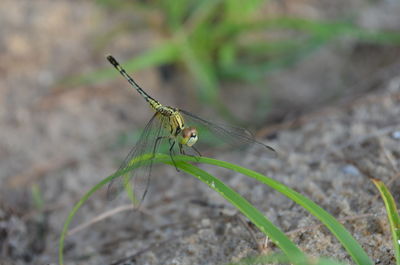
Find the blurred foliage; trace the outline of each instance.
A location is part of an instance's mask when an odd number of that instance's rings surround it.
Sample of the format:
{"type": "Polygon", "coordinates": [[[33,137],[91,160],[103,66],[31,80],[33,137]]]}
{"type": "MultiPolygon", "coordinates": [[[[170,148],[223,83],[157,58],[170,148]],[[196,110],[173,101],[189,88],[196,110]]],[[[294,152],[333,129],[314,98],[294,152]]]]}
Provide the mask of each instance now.
{"type": "Polygon", "coordinates": [[[44,203],[43,194],[40,188],[37,184],[33,184],[31,187],[31,194],[32,200],[34,205],[37,210],[42,210],[44,207],[44,203]]]}
{"type": "MultiPolygon", "coordinates": [[[[125,61],[124,66],[129,72],[148,67],[155,67],[167,65],[183,65],[188,72],[196,82],[198,97],[204,102],[210,103],[225,114],[229,114],[222,106],[218,100],[220,83],[225,80],[239,80],[245,82],[256,82],[268,72],[290,66],[320,47],[342,37],[350,37],[359,41],[378,44],[400,44],[400,34],[396,32],[373,32],[360,28],[350,21],[318,21],[304,18],[286,17],[275,15],[266,15],[268,1],[262,0],[241,1],[237,0],[162,0],[122,1],[98,0],[99,4],[111,10],[130,12],[141,15],[148,21],[148,25],[161,35],[164,40],[140,55],[125,61]]],[[[99,81],[113,77],[118,74],[109,66],[106,70],[102,70],[79,77],[74,80],[80,83],[99,81]]],[[[119,33],[127,34],[123,29],[109,34],[114,36],[119,33]]],[[[137,15],[130,23],[137,24],[137,15]]]]}

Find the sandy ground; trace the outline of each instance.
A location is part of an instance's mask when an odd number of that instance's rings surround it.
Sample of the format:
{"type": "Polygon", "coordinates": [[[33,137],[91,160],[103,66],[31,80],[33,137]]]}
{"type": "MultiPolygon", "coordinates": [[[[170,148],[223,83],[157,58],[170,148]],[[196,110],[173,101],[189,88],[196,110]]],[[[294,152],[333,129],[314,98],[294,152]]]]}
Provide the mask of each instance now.
{"type": "MultiPolygon", "coordinates": [[[[119,36],[116,40],[96,45],[125,15],[111,14],[87,1],[74,6],[68,1],[2,1],[0,13],[0,192],[0,264],[57,264],[58,241],[62,226],[73,205],[92,186],[115,171],[132,143],[122,140],[125,133],[142,127],[151,115],[143,100],[131,91],[123,80],[68,88],[58,85],[63,78],[108,66],[103,56],[113,50],[121,58],[137,55],[158,38],[144,29],[133,36],[119,36]],[[35,206],[32,190],[39,190],[44,204],[35,206]]],[[[278,158],[269,158],[257,146],[245,151],[203,151],[207,155],[245,166],[274,178],[310,198],[343,222],[377,264],[395,264],[388,226],[382,202],[369,178],[374,177],[386,181],[399,203],[399,157],[400,77],[397,70],[398,47],[353,46],[345,41],[338,45],[325,47],[291,69],[271,74],[266,81],[271,88],[272,114],[269,119],[284,122],[274,125],[266,125],[258,134],[263,142],[277,148],[278,158]],[[347,99],[327,108],[321,106],[343,96],[347,99]],[[309,113],[295,119],[302,112],[309,113]]],[[[196,179],[167,167],[155,167],[151,188],[140,212],[123,211],[75,233],[67,238],[65,254],[66,264],[219,264],[258,254],[264,238],[258,231],[245,225],[247,221],[237,213],[217,194],[196,179]]],[[[350,259],[333,236],[303,209],[278,193],[242,176],[216,168],[201,166],[217,176],[248,199],[310,255],[334,257],[351,263],[350,259]]],[[[135,73],[141,83],[146,85],[148,91],[168,104],[190,108],[190,102],[173,96],[179,79],[165,85],[156,68],[135,73]]],[[[399,28],[398,17],[390,15],[400,8],[392,3],[365,6],[354,0],[353,7],[364,6],[358,18],[360,24],[370,27],[399,28]]],[[[71,228],[92,220],[98,215],[129,203],[123,195],[110,202],[106,198],[106,190],[101,190],[77,213],[71,228]]],[[[238,115],[247,116],[254,98],[240,96],[241,86],[229,86],[228,102],[246,102],[238,115]]],[[[275,247],[269,244],[263,251],[275,251],[275,247]]],[[[326,9],[327,17],[334,17],[332,9],[326,9]]],[[[197,104],[195,111],[209,114],[197,104]]],[[[310,9],[295,9],[310,13],[310,9]]]]}

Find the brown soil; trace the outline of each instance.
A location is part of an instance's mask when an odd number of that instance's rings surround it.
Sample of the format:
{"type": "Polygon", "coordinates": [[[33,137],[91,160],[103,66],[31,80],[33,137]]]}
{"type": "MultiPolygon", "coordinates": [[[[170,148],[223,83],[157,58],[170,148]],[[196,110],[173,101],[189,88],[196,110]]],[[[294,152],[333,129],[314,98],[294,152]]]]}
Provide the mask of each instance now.
{"type": "MultiPolygon", "coordinates": [[[[123,133],[142,128],[151,115],[143,100],[129,89],[123,80],[71,87],[62,86],[59,80],[109,66],[104,55],[112,51],[120,58],[130,58],[144,50],[160,38],[153,31],[136,29],[135,34],[121,34],[112,41],[104,41],[108,33],[118,27],[124,19],[130,19],[129,13],[109,12],[90,2],[54,1],[18,1],[4,0],[0,12],[0,129],[0,264],[57,264],[58,241],[62,227],[70,210],[80,197],[103,178],[113,173],[129,150],[129,143],[120,144],[123,133]],[[33,194],[36,190],[42,196],[43,205],[35,204],[33,194]]],[[[274,103],[268,121],[280,121],[273,124],[264,124],[258,135],[262,141],[276,148],[279,154],[277,158],[266,157],[261,148],[255,147],[244,152],[204,151],[206,155],[239,164],[272,177],[313,200],[341,221],[377,264],[395,264],[390,233],[382,201],[370,178],[379,178],[387,184],[399,203],[400,79],[398,72],[398,47],[384,47],[355,43],[347,39],[322,48],[293,67],[268,75],[265,82],[270,89],[270,101],[274,103]]],[[[245,224],[246,220],[216,193],[193,177],[177,172],[171,167],[161,166],[155,168],[150,190],[139,212],[122,211],[78,231],[67,238],[65,249],[65,264],[219,264],[238,260],[247,256],[277,250],[272,244],[260,249],[264,240],[261,233],[245,224]]],[[[327,256],[351,263],[351,259],[334,237],[301,207],[274,191],[240,175],[208,166],[202,166],[246,197],[308,254],[316,256],[327,256]]],[[[351,8],[360,10],[356,19],[362,25],[372,28],[400,29],[399,17],[400,5],[391,2],[369,5],[360,0],[352,1],[351,8]]],[[[190,108],[193,103],[186,98],[174,97],[186,89],[185,84],[178,92],[179,78],[165,84],[157,69],[147,69],[134,74],[151,94],[167,104],[190,108]]],[[[128,203],[127,197],[121,196],[110,202],[102,189],[75,216],[71,229],[92,221],[97,216],[128,203]]],[[[243,95],[243,85],[228,83],[221,93],[227,93],[226,102],[240,107],[236,116],[251,120],[251,107],[258,94],[243,95]]],[[[289,12],[335,18],[338,13],[347,11],[347,0],[335,7],[301,1],[302,9],[287,0],[286,7],[289,12]]],[[[193,111],[210,115],[201,104],[194,104],[193,111]]]]}

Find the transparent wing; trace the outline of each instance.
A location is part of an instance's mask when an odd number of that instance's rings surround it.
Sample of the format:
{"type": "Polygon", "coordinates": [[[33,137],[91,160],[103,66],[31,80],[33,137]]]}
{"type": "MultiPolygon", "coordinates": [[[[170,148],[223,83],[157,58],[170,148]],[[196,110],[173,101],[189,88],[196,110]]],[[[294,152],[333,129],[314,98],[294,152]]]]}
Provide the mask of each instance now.
{"type": "Polygon", "coordinates": [[[187,126],[191,126],[190,121],[195,121],[193,122],[205,126],[209,130],[222,141],[232,145],[240,146],[247,145],[257,144],[263,146],[266,150],[268,155],[275,157],[277,152],[271,147],[260,142],[255,139],[253,134],[246,129],[229,125],[219,124],[214,123],[199,117],[187,111],[180,109],[179,111],[184,115],[185,121],[188,120],[189,122],[185,122],[187,126]]]}
{"type": "MultiPolygon", "coordinates": [[[[128,185],[133,185],[133,199],[139,204],[141,203],[145,196],[148,189],[151,175],[151,170],[153,162],[153,158],[152,157],[150,162],[137,162],[139,167],[124,174],[112,180],[109,184],[107,190],[107,198],[110,200],[114,199],[128,185]]],[[[130,167],[133,159],[147,153],[151,153],[153,157],[158,148],[161,140],[161,136],[163,129],[162,125],[165,120],[159,113],[155,113],[144,129],[137,143],[131,150],[117,171],[130,167]]]]}

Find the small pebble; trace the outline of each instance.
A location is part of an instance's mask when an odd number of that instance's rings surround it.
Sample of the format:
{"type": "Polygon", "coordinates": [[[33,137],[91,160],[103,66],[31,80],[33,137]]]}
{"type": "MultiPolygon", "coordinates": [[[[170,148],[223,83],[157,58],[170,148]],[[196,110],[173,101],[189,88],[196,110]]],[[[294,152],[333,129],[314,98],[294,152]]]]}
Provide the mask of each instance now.
{"type": "Polygon", "coordinates": [[[395,131],[392,133],[392,137],[397,140],[399,140],[400,138],[400,131],[395,131]]]}
{"type": "Polygon", "coordinates": [[[211,223],[210,219],[206,218],[208,219],[202,219],[201,222],[202,226],[210,226],[211,224],[211,223]]]}
{"type": "Polygon", "coordinates": [[[352,165],[347,165],[343,167],[342,170],[345,174],[356,176],[360,176],[361,175],[358,169],[352,165]]]}

